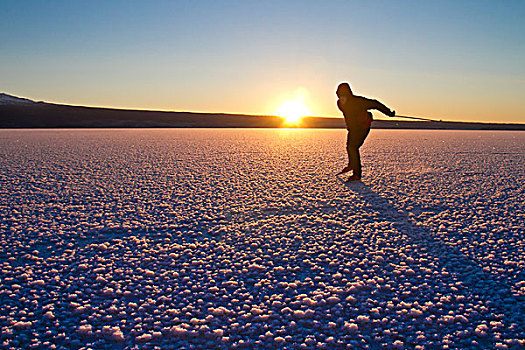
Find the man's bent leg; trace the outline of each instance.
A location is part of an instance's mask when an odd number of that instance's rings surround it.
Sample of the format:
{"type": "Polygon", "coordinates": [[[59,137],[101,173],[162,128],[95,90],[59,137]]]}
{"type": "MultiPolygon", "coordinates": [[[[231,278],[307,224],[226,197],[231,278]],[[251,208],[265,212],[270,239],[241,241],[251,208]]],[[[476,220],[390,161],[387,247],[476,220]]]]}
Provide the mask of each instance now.
{"type": "Polygon", "coordinates": [[[350,138],[350,132],[348,132],[347,137],[346,147],[347,151],[348,159],[348,164],[336,175],[339,175],[347,172],[351,170],[352,169],[350,163],[351,165],[351,155],[349,149],[351,141],[350,138]]]}
{"type": "Polygon", "coordinates": [[[350,166],[353,171],[353,175],[356,176],[361,177],[361,170],[360,157],[358,148],[350,146],[346,149],[348,149],[349,158],[350,162],[350,166]]]}
{"type": "Polygon", "coordinates": [[[349,156],[350,164],[353,171],[353,177],[360,179],[362,175],[362,169],[359,149],[364,142],[369,133],[370,129],[366,129],[358,130],[351,136],[349,135],[347,143],[347,148],[349,156]]]}

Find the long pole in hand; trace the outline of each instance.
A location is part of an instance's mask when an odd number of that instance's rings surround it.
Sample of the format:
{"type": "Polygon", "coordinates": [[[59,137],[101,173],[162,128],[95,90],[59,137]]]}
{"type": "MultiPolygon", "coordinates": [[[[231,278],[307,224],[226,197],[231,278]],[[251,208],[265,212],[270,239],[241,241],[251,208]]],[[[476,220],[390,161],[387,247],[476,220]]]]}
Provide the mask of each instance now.
{"type": "Polygon", "coordinates": [[[440,120],[431,119],[419,117],[407,116],[398,115],[394,115],[393,117],[404,118],[418,120],[426,121],[437,122],[443,122],[440,120]]]}

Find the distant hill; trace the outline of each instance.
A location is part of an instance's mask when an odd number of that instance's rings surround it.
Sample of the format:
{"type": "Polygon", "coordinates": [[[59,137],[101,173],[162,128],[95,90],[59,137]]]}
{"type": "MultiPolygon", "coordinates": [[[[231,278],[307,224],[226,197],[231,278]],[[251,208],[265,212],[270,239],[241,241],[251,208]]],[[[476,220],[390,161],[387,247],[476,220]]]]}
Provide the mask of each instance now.
{"type": "MultiPolygon", "coordinates": [[[[282,118],[275,116],[260,116],[233,114],[210,113],[172,112],[85,107],[39,102],[2,93],[0,93],[0,128],[277,128],[283,126],[282,118]]],[[[403,129],[446,129],[469,130],[525,130],[525,124],[470,123],[462,122],[437,122],[415,121],[377,120],[373,123],[372,128],[403,129]]],[[[345,128],[344,118],[306,117],[302,119],[301,128],[345,128]]]]}

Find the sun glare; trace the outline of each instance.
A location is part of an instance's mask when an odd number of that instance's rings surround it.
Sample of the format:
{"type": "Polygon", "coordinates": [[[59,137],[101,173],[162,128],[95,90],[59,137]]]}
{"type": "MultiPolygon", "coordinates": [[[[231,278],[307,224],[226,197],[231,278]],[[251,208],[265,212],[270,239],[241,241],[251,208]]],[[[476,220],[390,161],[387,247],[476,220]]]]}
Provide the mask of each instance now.
{"type": "Polygon", "coordinates": [[[288,100],[283,103],[278,109],[276,114],[284,119],[285,124],[293,125],[298,124],[301,120],[301,118],[310,114],[309,108],[305,105],[303,101],[299,100],[288,100]]]}

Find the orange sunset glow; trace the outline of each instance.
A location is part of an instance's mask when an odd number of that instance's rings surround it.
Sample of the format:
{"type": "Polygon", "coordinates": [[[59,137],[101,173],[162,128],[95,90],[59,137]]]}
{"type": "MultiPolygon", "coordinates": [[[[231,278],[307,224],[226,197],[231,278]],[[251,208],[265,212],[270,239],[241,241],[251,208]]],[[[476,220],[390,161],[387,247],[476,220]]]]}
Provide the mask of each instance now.
{"type": "Polygon", "coordinates": [[[311,115],[311,112],[307,102],[308,90],[301,88],[297,88],[291,98],[284,99],[276,110],[275,114],[283,118],[284,120],[284,126],[298,126],[300,123],[303,117],[311,115]]]}
{"type": "Polygon", "coordinates": [[[305,103],[299,100],[286,100],[277,111],[276,114],[284,119],[285,125],[295,125],[300,123],[302,117],[306,116],[310,114],[309,110],[305,103]]]}

